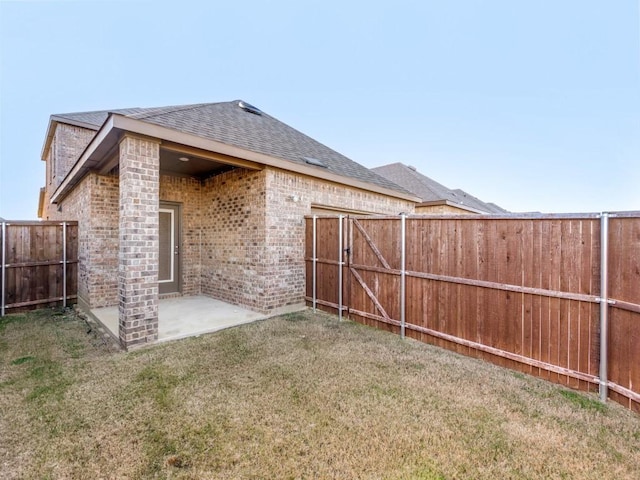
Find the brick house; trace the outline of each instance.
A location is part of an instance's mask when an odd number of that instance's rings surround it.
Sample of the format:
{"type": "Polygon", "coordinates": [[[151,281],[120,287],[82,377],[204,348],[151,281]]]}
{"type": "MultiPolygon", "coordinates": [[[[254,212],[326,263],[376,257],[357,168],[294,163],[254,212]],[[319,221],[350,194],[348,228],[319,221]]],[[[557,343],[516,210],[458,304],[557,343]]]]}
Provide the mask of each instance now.
{"type": "Polygon", "coordinates": [[[140,108],[51,115],[41,157],[46,163],[46,185],[40,192],[39,217],[79,221],[79,255],[78,304],[85,309],[118,305],[120,343],[128,348],[158,340],[158,299],[164,296],[204,295],[264,313],[276,312],[289,305],[303,303],[305,276],[303,252],[304,238],[304,215],[312,213],[369,213],[386,214],[411,213],[419,199],[399,186],[246,103],[237,101],[156,108],[140,108]]]}

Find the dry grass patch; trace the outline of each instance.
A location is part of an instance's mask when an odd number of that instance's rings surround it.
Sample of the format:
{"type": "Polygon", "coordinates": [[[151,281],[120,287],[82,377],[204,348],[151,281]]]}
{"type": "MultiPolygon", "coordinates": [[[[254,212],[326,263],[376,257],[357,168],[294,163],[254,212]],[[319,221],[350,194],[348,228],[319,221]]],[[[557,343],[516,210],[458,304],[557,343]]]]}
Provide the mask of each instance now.
{"type": "Polygon", "coordinates": [[[600,406],[594,396],[582,394],[488,364],[322,314],[304,313],[280,317],[196,338],[164,344],[131,353],[110,353],[87,330],[85,324],[71,315],[40,312],[0,319],[0,478],[370,478],[374,479],[533,478],[640,478],[640,417],[614,404],[600,406]]]}

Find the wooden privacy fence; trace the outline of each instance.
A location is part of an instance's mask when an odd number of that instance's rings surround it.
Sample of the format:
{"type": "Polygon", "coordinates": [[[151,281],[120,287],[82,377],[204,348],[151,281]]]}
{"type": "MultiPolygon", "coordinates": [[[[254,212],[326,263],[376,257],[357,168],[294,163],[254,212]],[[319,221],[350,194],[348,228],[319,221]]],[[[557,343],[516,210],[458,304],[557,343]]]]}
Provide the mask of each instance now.
{"type": "Polygon", "coordinates": [[[306,300],[310,305],[368,324],[576,388],[588,391],[599,389],[602,401],[610,398],[640,412],[640,211],[613,214],[486,216],[306,217],[306,300]]]}
{"type": "Polygon", "coordinates": [[[40,306],[61,304],[66,306],[68,301],[77,299],[78,247],[78,222],[13,222],[2,221],[0,233],[1,262],[0,285],[0,312],[2,316],[9,313],[36,308],[40,306]]]}

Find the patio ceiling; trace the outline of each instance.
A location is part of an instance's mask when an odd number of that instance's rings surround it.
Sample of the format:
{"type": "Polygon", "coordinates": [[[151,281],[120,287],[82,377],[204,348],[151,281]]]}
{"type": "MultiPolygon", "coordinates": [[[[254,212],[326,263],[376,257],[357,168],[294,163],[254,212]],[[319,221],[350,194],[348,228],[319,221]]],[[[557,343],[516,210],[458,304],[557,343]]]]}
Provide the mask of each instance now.
{"type": "Polygon", "coordinates": [[[235,168],[234,166],[215,159],[208,158],[160,147],[160,169],[161,173],[168,173],[174,175],[201,178],[205,178],[225,172],[235,168]]]}

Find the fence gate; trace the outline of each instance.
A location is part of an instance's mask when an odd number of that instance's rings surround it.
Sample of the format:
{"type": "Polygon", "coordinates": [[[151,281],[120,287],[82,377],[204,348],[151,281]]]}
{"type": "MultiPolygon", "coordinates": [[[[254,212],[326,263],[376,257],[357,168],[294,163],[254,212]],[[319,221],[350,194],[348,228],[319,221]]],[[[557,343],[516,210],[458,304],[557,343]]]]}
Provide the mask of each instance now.
{"type": "Polygon", "coordinates": [[[392,331],[394,326],[404,329],[404,320],[403,303],[405,281],[404,270],[404,245],[402,241],[403,236],[401,230],[404,226],[404,222],[400,223],[394,217],[393,222],[361,218],[349,218],[348,252],[348,313],[357,317],[363,323],[392,331]],[[384,240],[378,241],[381,236],[384,240]],[[376,238],[375,243],[372,237],[376,238]]]}
{"type": "Polygon", "coordinates": [[[346,314],[364,324],[404,334],[405,328],[405,302],[401,301],[406,296],[405,247],[405,220],[392,217],[340,217],[316,217],[310,219],[306,234],[307,285],[306,298],[310,305],[340,316],[346,314]]]}

